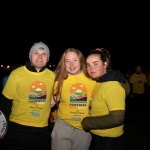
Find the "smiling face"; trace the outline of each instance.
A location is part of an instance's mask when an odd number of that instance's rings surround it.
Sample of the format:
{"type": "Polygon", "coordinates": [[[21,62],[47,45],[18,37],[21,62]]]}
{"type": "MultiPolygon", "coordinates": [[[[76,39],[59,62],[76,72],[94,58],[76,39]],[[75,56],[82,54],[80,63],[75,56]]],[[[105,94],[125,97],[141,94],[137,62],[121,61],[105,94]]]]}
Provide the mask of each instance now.
{"type": "Polygon", "coordinates": [[[33,53],[31,56],[31,65],[34,66],[37,70],[41,70],[45,65],[46,67],[46,65],[48,61],[48,54],[46,52],[39,50],[38,50],[34,52],[33,53]]]}
{"type": "Polygon", "coordinates": [[[66,69],[69,74],[74,75],[79,74],[81,72],[81,68],[80,70],[81,66],[78,55],[74,52],[69,52],[67,53],[66,54],[64,59],[65,63],[64,61],[66,69]]]}
{"type": "Polygon", "coordinates": [[[99,56],[95,54],[91,54],[93,55],[89,55],[86,60],[87,71],[89,75],[91,78],[96,80],[100,78],[100,77],[106,73],[106,70],[107,62],[104,62],[104,63],[101,61],[99,56]]]}

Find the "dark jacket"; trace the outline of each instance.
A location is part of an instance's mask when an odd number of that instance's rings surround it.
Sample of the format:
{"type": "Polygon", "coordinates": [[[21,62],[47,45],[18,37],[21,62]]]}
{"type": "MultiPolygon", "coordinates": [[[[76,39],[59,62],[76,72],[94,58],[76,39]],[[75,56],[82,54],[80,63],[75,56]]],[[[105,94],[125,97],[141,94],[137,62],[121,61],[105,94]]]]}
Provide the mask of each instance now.
{"type": "Polygon", "coordinates": [[[125,90],[127,96],[128,94],[129,96],[130,90],[130,85],[126,79],[125,80],[124,74],[122,74],[119,70],[117,71],[113,71],[109,72],[106,74],[105,74],[97,80],[97,82],[101,82],[114,81],[118,81],[122,86],[125,90]]]}

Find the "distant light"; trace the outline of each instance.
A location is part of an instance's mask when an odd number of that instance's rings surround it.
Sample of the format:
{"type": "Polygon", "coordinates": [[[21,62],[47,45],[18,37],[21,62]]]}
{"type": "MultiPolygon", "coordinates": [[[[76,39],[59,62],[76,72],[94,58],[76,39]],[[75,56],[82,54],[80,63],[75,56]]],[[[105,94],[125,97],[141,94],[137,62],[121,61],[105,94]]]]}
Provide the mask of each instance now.
{"type": "Polygon", "coordinates": [[[51,65],[48,66],[51,67],[51,65]]]}
{"type": "Polygon", "coordinates": [[[7,67],[8,68],[10,68],[9,64],[7,67]]]}
{"type": "Polygon", "coordinates": [[[55,65],[56,64],[52,65],[55,66],[55,65]]]}
{"type": "Polygon", "coordinates": [[[0,66],[3,67],[3,65],[0,66]]]}

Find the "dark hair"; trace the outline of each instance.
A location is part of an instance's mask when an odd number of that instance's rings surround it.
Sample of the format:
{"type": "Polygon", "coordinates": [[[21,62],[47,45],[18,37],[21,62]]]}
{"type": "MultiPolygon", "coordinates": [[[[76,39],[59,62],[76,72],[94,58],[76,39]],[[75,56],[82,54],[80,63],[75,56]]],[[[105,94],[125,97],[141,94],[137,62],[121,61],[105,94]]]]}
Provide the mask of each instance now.
{"type": "Polygon", "coordinates": [[[111,65],[112,66],[111,60],[111,56],[108,50],[104,48],[97,48],[95,49],[94,49],[88,53],[88,56],[87,54],[86,58],[91,55],[98,55],[100,59],[103,63],[106,62],[107,62],[106,72],[107,70],[107,72],[112,71],[111,65]]]}

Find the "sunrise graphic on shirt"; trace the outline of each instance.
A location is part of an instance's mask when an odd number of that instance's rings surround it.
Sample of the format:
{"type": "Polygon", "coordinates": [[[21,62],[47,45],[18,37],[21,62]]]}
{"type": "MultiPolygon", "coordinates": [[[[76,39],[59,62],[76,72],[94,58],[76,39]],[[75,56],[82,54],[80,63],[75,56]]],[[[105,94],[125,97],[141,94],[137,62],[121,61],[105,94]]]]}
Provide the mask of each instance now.
{"type": "Polygon", "coordinates": [[[72,86],[70,89],[70,102],[73,103],[83,103],[81,104],[86,103],[87,99],[87,91],[86,87],[82,84],[81,83],[77,83],[73,85],[72,86]]]}
{"type": "Polygon", "coordinates": [[[36,81],[32,83],[30,87],[29,99],[30,101],[39,102],[45,102],[47,93],[46,90],[46,86],[43,82],[39,81],[36,81]]]}

